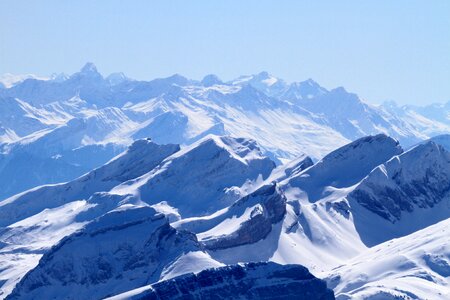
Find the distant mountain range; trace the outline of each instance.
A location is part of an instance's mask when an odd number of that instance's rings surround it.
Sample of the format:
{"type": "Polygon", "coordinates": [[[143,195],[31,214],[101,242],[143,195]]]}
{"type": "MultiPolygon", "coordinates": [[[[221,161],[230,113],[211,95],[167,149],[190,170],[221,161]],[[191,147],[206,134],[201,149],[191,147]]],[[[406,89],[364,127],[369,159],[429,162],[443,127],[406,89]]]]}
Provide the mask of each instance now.
{"type": "Polygon", "coordinates": [[[377,106],[366,103],[356,95],[341,88],[327,90],[311,79],[301,82],[288,83],[265,72],[254,75],[240,77],[229,82],[222,82],[216,75],[208,75],[201,81],[191,80],[179,75],[148,81],[133,80],[118,72],[103,78],[92,63],[88,63],[78,72],[70,76],[62,74],[44,78],[33,76],[3,76],[4,88],[0,89],[0,101],[2,108],[0,115],[0,182],[10,181],[8,185],[0,184],[0,198],[4,198],[37,185],[70,180],[104,163],[122,151],[136,139],[149,137],[157,143],[173,143],[188,145],[209,134],[228,135],[253,139],[260,144],[264,152],[277,163],[286,162],[302,154],[308,155],[315,160],[322,158],[325,154],[353,140],[367,135],[383,133],[397,139],[406,148],[434,136],[450,132],[450,104],[421,107],[405,106],[400,108],[392,102],[377,106]],[[35,162],[31,165],[26,162],[31,159],[35,162]],[[23,173],[29,174],[26,178],[21,177],[23,173]]]}
{"type": "Polygon", "coordinates": [[[341,87],[330,91],[311,80],[289,84],[265,72],[225,82],[210,74],[200,81],[190,80],[179,75],[147,82],[133,80],[118,72],[104,78],[91,63],[77,73],[44,79],[29,78],[17,80],[0,89],[1,112],[0,177],[0,298],[16,299],[183,299],[187,294],[197,299],[209,299],[218,293],[226,299],[292,299],[448,299],[450,295],[450,236],[448,232],[450,213],[450,122],[445,113],[450,105],[422,107],[368,104],[341,87]]]}

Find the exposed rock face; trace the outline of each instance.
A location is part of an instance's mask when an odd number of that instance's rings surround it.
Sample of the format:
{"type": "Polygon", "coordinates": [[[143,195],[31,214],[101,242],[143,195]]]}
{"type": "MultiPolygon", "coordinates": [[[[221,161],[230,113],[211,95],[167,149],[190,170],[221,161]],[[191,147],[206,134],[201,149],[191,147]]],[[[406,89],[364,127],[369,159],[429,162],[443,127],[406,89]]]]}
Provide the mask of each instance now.
{"type": "Polygon", "coordinates": [[[177,230],[171,227],[164,215],[158,214],[151,207],[135,207],[126,205],[104,215],[88,225],[82,230],[64,239],[43,256],[38,266],[24,277],[9,296],[8,299],[98,299],[113,295],[157,281],[164,267],[185,252],[196,251],[200,249],[194,234],[177,230]]]}
{"type": "Polygon", "coordinates": [[[228,234],[219,236],[209,239],[202,240],[205,247],[212,250],[228,248],[247,244],[251,244],[265,238],[272,231],[272,225],[281,221],[286,213],[286,198],[282,192],[274,182],[270,185],[264,186],[251,194],[241,199],[231,206],[228,212],[228,216],[235,216],[239,219],[243,219],[239,225],[237,230],[228,234]]]}
{"type": "Polygon", "coordinates": [[[427,143],[420,145],[401,155],[395,157],[372,171],[353,192],[349,194],[349,198],[355,200],[367,209],[392,222],[400,220],[403,212],[412,212],[417,208],[429,208],[446,199],[450,192],[450,153],[440,146],[431,141],[427,143]]]}
{"type": "Polygon", "coordinates": [[[120,295],[115,299],[133,299],[162,300],[169,299],[173,300],[190,299],[269,299],[328,300],[335,299],[332,291],[327,288],[325,282],[314,277],[305,267],[298,265],[281,265],[271,262],[262,262],[260,263],[250,263],[242,265],[234,265],[205,270],[197,274],[188,274],[154,284],[148,287],[143,291],[128,295],[120,295]]]}

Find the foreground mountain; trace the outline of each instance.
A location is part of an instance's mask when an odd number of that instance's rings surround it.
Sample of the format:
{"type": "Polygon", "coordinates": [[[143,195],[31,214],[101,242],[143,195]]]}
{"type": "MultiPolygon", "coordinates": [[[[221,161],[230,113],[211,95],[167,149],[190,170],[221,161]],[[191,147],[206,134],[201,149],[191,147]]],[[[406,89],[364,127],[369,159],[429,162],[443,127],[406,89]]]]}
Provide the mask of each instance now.
{"type": "MultiPolygon", "coordinates": [[[[104,77],[89,63],[78,73],[58,79],[27,79],[0,90],[6,111],[0,115],[0,198],[7,198],[0,202],[0,297],[22,298],[107,297],[123,293],[154,295],[178,284],[179,275],[245,262],[268,262],[305,265],[317,277],[327,277],[340,297],[371,297],[417,295],[420,299],[428,291],[432,299],[440,297],[448,286],[446,279],[447,250],[436,245],[446,245],[445,236],[429,227],[449,219],[450,160],[448,136],[428,137],[449,131],[444,117],[435,122],[416,110],[387,106],[372,106],[342,88],[328,90],[311,80],[289,84],[265,72],[224,83],[212,74],[197,82],[177,75],[148,82],[132,80],[120,73],[104,77]],[[403,270],[413,277],[417,268],[396,264],[396,253],[386,250],[397,239],[404,241],[397,249],[410,254],[417,266],[431,261],[420,273],[433,282],[428,290],[421,280],[401,281],[401,291],[379,283],[380,274],[400,274],[403,270]],[[384,253],[387,263],[376,269],[364,259],[376,259],[374,250],[384,253]],[[361,280],[363,271],[347,264],[354,260],[367,268],[367,280],[361,280]],[[421,229],[436,237],[436,244],[418,234],[421,229]],[[409,251],[416,246],[429,256],[409,251]]],[[[206,271],[207,276],[232,276],[236,268],[250,275],[235,285],[245,285],[247,280],[278,288],[280,284],[295,284],[284,277],[279,281],[274,274],[290,268],[264,263],[254,266],[271,275],[266,278],[246,265],[206,271]]],[[[197,293],[208,293],[208,289],[198,289],[198,275],[186,275],[197,293]]],[[[261,292],[232,287],[234,292],[257,293],[261,292]]]]}
{"type": "Polygon", "coordinates": [[[311,275],[306,268],[296,265],[288,265],[284,266],[268,262],[270,263],[252,263],[240,265],[235,265],[206,270],[196,274],[188,274],[141,288],[110,298],[111,300],[128,299],[198,299],[212,299],[218,297],[222,299],[294,299],[323,300],[334,299],[333,292],[327,288],[325,283],[311,275]]]}
{"type": "Polygon", "coordinates": [[[328,278],[328,286],[335,290],[337,299],[384,299],[388,300],[401,299],[448,299],[450,295],[450,219],[441,222],[401,238],[385,242],[370,249],[342,266],[332,270],[328,278]]]}
{"type": "Polygon", "coordinates": [[[376,168],[363,180],[359,184],[347,197],[349,203],[358,213],[353,213],[355,226],[366,245],[371,246],[390,239],[408,234],[446,219],[450,216],[450,208],[447,203],[450,196],[450,152],[431,141],[415,147],[401,155],[395,157],[376,168]],[[363,207],[367,210],[361,210],[359,206],[363,207]],[[371,211],[368,215],[365,211],[371,211]],[[373,228],[379,229],[375,232],[373,228]]]}
{"type": "MultiPolygon", "coordinates": [[[[0,202],[0,224],[3,228],[0,232],[0,278],[3,282],[0,292],[4,295],[8,294],[18,281],[29,271],[35,268],[43,254],[65,237],[82,228],[97,218],[124,205],[153,206],[156,210],[165,214],[172,220],[176,220],[185,214],[200,215],[208,210],[208,206],[218,209],[229,205],[239,198],[253,182],[265,180],[275,165],[269,158],[263,156],[255,142],[247,139],[209,136],[182,151],[178,145],[158,145],[149,140],[137,140],[129,149],[106,164],[70,182],[38,187],[17,195],[0,202]],[[171,192],[175,197],[167,197],[171,192]]],[[[181,272],[179,266],[185,258],[177,260],[170,272],[166,272],[164,276],[181,272]]],[[[195,255],[191,258],[200,266],[204,266],[198,260],[204,261],[204,257],[195,255]]]]}
{"type": "MultiPolygon", "coordinates": [[[[312,166],[297,169],[292,165],[276,169],[266,182],[228,208],[207,216],[183,219],[172,224],[177,228],[189,230],[195,233],[213,259],[226,264],[231,264],[244,261],[272,261],[280,263],[293,263],[305,265],[315,274],[319,275],[331,268],[344,264],[348,259],[365,252],[368,248],[392,239],[410,234],[450,217],[450,210],[446,203],[448,198],[447,177],[450,173],[449,166],[449,153],[432,142],[404,152],[396,141],[384,135],[379,135],[360,139],[334,151],[312,166]],[[392,218],[380,212],[385,209],[391,213],[392,218]],[[362,190],[371,191],[369,196],[362,196],[362,190]],[[278,184],[269,184],[275,180],[278,184]]],[[[297,165],[303,165],[301,159],[297,165]]]]}
{"type": "MultiPolygon", "coordinates": [[[[201,251],[194,234],[177,231],[171,227],[164,215],[156,213],[154,209],[144,206],[123,205],[100,217],[87,225],[80,231],[66,238],[44,255],[37,266],[24,277],[7,299],[81,299],[99,299],[139,287],[158,280],[165,267],[173,261],[182,253],[201,251]]],[[[210,258],[210,263],[201,267],[221,266],[210,258]]],[[[193,264],[191,271],[198,271],[193,264]]]]}
{"type": "Polygon", "coordinates": [[[32,78],[17,81],[0,90],[0,100],[6,103],[8,113],[0,115],[0,179],[10,178],[11,184],[7,185],[0,180],[0,198],[4,198],[38,185],[71,180],[103,164],[122,151],[136,139],[149,137],[159,144],[174,143],[184,146],[191,144],[210,134],[249,138],[257,141],[266,155],[279,164],[305,154],[317,160],[333,150],[363,136],[384,133],[396,138],[407,148],[433,136],[450,131],[450,124],[444,119],[438,121],[417,110],[404,111],[391,105],[374,106],[366,103],[357,96],[341,88],[327,90],[311,79],[301,82],[288,83],[265,72],[224,82],[213,75],[208,75],[201,81],[191,80],[179,75],[147,81],[132,80],[119,72],[105,77],[89,62],[78,72],[69,76],[58,76],[44,79],[32,78]],[[26,164],[27,157],[32,157],[36,164],[26,164]],[[24,179],[20,175],[24,173],[31,174],[24,179]]]}
{"type": "Polygon", "coordinates": [[[230,264],[245,261],[272,261],[280,263],[293,263],[305,265],[316,274],[345,262],[348,259],[366,250],[367,246],[359,235],[352,218],[353,208],[349,206],[346,197],[358,183],[374,168],[402,152],[398,142],[384,135],[380,135],[360,139],[331,153],[312,166],[307,158],[296,160],[291,164],[275,169],[271,176],[259,187],[255,185],[253,192],[237,201],[231,206],[208,216],[183,219],[172,224],[177,228],[182,228],[194,232],[213,258],[225,264],[230,264]]]}
{"type": "MultiPolygon", "coordinates": [[[[308,157],[301,156],[289,163],[278,167],[262,153],[256,142],[248,139],[208,135],[190,146],[158,145],[147,139],[136,141],[130,149],[101,167],[69,183],[38,187],[1,202],[0,261],[3,298],[14,290],[10,297],[57,297],[78,293],[100,298],[133,291],[139,293],[150,288],[140,288],[192,272],[196,273],[208,268],[247,262],[269,262],[304,265],[317,277],[331,276],[333,267],[347,266],[347,262],[397,238],[404,237],[450,217],[450,209],[447,205],[450,168],[450,153],[431,140],[404,152],[397,141],[383,134],[359,139],[334,151],[315,163],[308,157]]],[[[412,282],[402,290],[412,292],[417,286],[412,282]]],[[[437,281],[436,290],[445,288],[445,281],[437,281]]],[[[347,285],[345,279],[334,287],[347,285]]]]}
{"type": "Polygon", "coordinates": [[[179,214],[184,217],[203,215],[228,206],[245,194],[245,185],[258,180],[262,181],[268,177],[275,166],[274,162],[262,154],[257,144],[253,140],[225,137],[208,136],[168,157],[152,170],[144,175],[135,179],[124,182],[111,190],[110,194],[125,197],[129,195],[151,204],[155,204],[163,201],[170,207],[175,207],[179,214]]]}

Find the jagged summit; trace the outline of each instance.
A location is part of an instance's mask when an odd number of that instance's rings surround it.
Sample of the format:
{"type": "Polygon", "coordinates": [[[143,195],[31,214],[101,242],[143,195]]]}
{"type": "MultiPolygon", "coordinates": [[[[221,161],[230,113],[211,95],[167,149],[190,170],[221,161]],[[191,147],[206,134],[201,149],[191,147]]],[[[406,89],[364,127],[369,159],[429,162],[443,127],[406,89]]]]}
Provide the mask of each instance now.
{"type": "Polygon", "coordinates": [[[214,85],[223,84],[223,83],[219,78],[219,77],[213,74],[208,74],[210,75],[206,75],[201,81],[202,85],[206,87],[209,87],[214,85]]]}
{"type": "Polygon", "coordinates": [[[98,74],[97,68],[94,63],[90,62],[88,62],[80,69],[80,73],[87,74],[92,74],[90,73],[98,74]]]}
{"type": "Polygon", "coordinates": [[[131,79],[127,77],[124,73],[120,72],[116,72],[118,73],[113,73],[106,77],[106,80],[112,85],[116,85],[129,81],[131,81],[131,79]]]}
{"type": "Polygon", "coordinates": [[[307,79],[306,81],[298,82],[294,82],[289,85],[286,90],[282,93],[281,98],[290,101],[297,103],[302,100],[308,99],[312,99],[315,97],[319,96],[328,92],[327,90],[318,84],[318,83],[311,79],[307,79]]]}
{"type": "Polygon", "coordinates": [[[79,79],[88,80],[99,80],[97,81],[103,80],[103,76],[98,72],[97,68],[93,63],[89,62],[88,62],[81,68],[79,72],[75,73],[71,76],[70,75],[70,80],[81,80],[79,79]]]}

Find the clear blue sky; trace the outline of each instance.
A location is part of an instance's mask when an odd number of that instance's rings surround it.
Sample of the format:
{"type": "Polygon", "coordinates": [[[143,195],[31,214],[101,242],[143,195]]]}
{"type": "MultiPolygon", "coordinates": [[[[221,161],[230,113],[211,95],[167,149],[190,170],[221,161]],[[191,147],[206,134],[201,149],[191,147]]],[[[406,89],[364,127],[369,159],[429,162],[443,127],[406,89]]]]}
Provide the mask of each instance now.
{"type": "Polygon", "coordinates": [[[192,1],[124,1],[64,0],[46,1],[0,0],[0,73],[31,73],[46,75],[56,72],[74,73],[87,61],[93,61],[104,75],[119,70],[136,79],[149,79],[179,73],[197,80],[210,72],[226,80],[242,74],[255,73],[264,70],[292,82],[312,78],[328,88],[342,86],[357,93],[370,102],[377,103],[389,99],[402,103],[423,104],[450,100],[450,1],[374,1],[249,1],[216,0],[192,1]]]}

